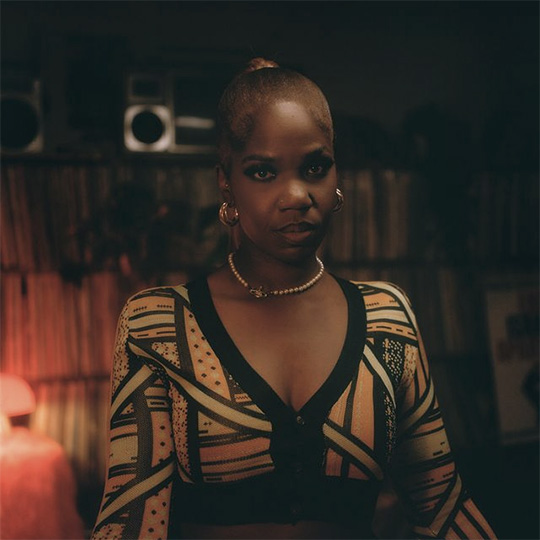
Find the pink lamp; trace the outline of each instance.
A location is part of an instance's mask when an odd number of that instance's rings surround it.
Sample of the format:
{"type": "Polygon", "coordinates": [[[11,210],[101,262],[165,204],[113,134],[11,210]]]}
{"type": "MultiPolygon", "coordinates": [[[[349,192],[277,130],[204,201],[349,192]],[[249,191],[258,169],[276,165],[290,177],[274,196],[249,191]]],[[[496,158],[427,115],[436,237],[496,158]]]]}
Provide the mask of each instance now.
{"type": "Polygon", "coordinates": [[[0,373],[0,412],[8,417],[30,414],[35,410],[36,402],[34,393],[29,384],[21,377],[17,375],[5,373],[0,373]]]}
{"type": "Polygon", "coordinates": [[[17,417],[30,414],[35,410],[36,404],[35,395],[29,384],[21,377],[17,375],[6,373],[0,373],[0,434],[6,434],[10,432],[12,426],[11,417],[17,417]]]}
{"type": "Polygon", "coordinates": [[[44,434],[34,432],[25,427],[11,427],[10,418],[31,414],[36,408],[35,396],[29,384],[19,376],[0,372],[0,466],[0,508],[1,538],[16,540],[61,539],[69,540],[85,538],[84,525],[78,513],[76,505],[76,483],[70,463],[63,447],[56,441],[44,434]]]}

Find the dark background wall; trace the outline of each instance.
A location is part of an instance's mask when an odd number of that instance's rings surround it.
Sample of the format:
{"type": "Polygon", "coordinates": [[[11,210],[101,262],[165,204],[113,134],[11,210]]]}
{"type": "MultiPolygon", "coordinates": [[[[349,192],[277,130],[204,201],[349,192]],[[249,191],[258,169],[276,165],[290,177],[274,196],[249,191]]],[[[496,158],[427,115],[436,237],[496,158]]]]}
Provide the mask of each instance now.
{"type": "MultiPolygon", "coordinates": [[[[253,55],[262,55],[297,68],[314,78],[328,95],[334,113],[363,118],[366,136],[383,142],[399,138],[411,113],[432,104],[451,117],[457,137],[471,142],[477,149],[472,159],[481,167],[500,159],[501,139],[515,140],[505,159],[536,166],[538,151],[538,4],[534,2],[217,2],[147,1],[127,2],[2,2],[2,64],[6,68],[27,69],[43,77],[49,147],[73,146],[76,138],[99,140],[104,147],[105,139],[118,137],[115,120],[121,115],[123,71],[135,67],[155,68],[179,66],[195,62],[217,62],[234,71],[253,55]]],[[[387,160],[395,159],[395,145],[381,151],[387,160]]]]}

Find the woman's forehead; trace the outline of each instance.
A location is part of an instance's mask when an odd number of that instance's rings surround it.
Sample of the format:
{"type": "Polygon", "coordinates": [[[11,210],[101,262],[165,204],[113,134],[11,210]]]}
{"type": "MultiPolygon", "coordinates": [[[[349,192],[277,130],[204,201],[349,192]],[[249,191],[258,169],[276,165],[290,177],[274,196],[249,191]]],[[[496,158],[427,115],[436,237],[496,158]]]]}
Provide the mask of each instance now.
{"type": "Polygon", "coordinates": [[[330,142],[332,129],[327,119],[323,117],[322,112],[299,100],[281,100],[265,104],[258,108],[252,116],[252,130],[246,142],[246,147],[255,142],[262,143],[281,138],[304,139],[313,139],[330,142]]]}
{"type": "Polygon", "coordinates": [[[260,115],[268,114],[281,115],[290,115],[301,114],[308,111],[310,114],[325,115],[325,110],[321,103],[308,95],[291,98],[276,98],[264,100],[258,104],[252,112],[252,116],[255,118],[260,115]]]}
{"type": "Polygon", "coordinates": [[[287,125],[291,123],[308,124],[313,122],[313,113],[312,108],[308,105],[299,101],[285,101],[281,100],[264,104],[255,111],[253,118],[255,126],[269,121],[278,123],[278,125],[287,125]]]}

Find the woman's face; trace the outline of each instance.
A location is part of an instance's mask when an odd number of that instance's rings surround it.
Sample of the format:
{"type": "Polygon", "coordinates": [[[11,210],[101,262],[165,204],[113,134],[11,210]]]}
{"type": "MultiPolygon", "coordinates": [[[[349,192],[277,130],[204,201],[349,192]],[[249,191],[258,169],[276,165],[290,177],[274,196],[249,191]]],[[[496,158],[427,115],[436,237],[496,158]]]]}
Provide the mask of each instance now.
{"type": "Polygon", "coordinates": [[[232,153],[230,175],[227,189],[224,174],[220,174],[220,183],[225,200],[232,202],[239,212],[240,243],[243,248],[254,249],[283,261],[295,261],[315,252],[325,235],[332,210],[336,203],[337,176],[334,161],[333,145],[329,135],[317,123],[307,107],[297,102],[282,101],[264,106],[256,115],[253,130],[243,150],[232,153]]]}

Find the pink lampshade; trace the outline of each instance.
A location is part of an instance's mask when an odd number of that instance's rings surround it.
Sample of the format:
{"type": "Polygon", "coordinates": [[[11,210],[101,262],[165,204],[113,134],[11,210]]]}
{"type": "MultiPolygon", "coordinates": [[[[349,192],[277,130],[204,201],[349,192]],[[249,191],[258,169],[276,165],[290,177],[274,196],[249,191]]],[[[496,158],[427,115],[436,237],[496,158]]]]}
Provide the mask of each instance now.
{"type": "Polygon", "coordinates": [[[22,377],[12,374],[0,373],[0,412],[9,417],[23,415],[32,413],[35,409],[36,404],[34,393],[29,384],[22,377]]]}

